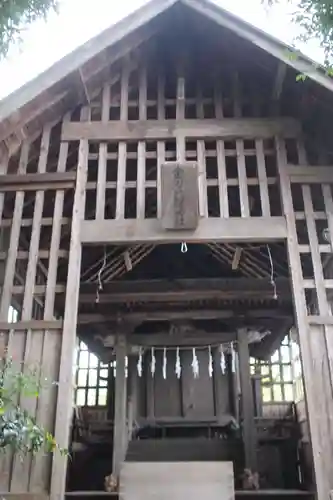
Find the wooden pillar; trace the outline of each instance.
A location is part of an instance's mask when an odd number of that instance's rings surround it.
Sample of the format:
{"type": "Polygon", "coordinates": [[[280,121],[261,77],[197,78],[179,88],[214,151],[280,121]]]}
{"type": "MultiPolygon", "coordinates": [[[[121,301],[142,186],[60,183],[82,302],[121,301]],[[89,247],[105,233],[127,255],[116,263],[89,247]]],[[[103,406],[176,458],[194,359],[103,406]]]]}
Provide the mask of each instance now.
{"type": "Polygon", "coordinates": [[[255,374],[255,375],[251,377],[251,379],[253,391],[254,398],[255,414],[256,417],[262,417],[263,415],[263,410],[262,389],[262,380],[261,382],[262,377],[261,374],[255,374]]]}
{"type": "Polygon", "coordinates": [[[250,361],[247,331],[243,329],[239,329],[237,334],[238,340],[238,348],[239,362],[242,408],[242,423],[245,458],[245,467],[250,469],[253,473],[257,471],[257,448],[254,417],[254,406],[252,384],[250,374],[250,361]]]}
{"type": "Polygon", "coordinates": [[[226,352],[226,368],[228,375],[228,383],[229,397],[231,412],[234,416],[237,422],[239,422],[239,412],[240,390],[239,373],[238,352],[235,352],[236,360],[236,370],[235,374],[232,370],[232,358],[230,354],[226,352]]]}
{"type": "MultiPolygon", "coordinates": [[[[73,356],[76,344],[76,334],[81,265],[82,247],[80,237],[80,229],[81,223],[84,218],[85,202],[85,192],[87,177],[88,155],[89,146],[87,140],[80,140],[76,185],[74,198],[68,271],[66,292],[64,322],[62,338],[57,405],[55,424],[55,438],[60,447],[67,448],[69,440],[70,425],[73,407],[73,356]]],[[[53,457],[50,500],[58,500],[64,497],[67,466],[67,458],[56,452],[53,457]]]]}
{"type": "Polygon", "coordinates": [[[118,335],[115,349],[116,353],[116,368],[115,391],[114,425],[113,440],[113,474],[117,477],[119,476],[120,470],[125,457],[127,441],[127,435],[126,437],[127,427],[127,383],[125,370],[126,350],[126,339],[125,335],[118,335]]]}
{"type": "MultiPolygon", "coordinates": [[[[298,330],[304,380],[304,387],[307,405],[307,412],[313,456],[317,498],[319,500],[327,500],[333,494],[333,453],[332,422],[333,408],[331,366],[331,360],[327,348],[328,344],[325,332],[327,326],[311,324],[308,317],[303,276],[300,256],[295,214],[290,180],[287,169],[287,157],[284,139],[277,137],[276,142],[277,161],[283,209],[286,220],[288,235],[288,255],[295,312],[298,330]]],[[[309,187],[305,181],[302,187],[305,215],[307,219],[309,242],[312,254],[316,254],[317,238],[315,232],[311,202],[311,197],[308,192],[309,187]]],[[[318,281],[322,281],[320,255],[312,255],[314,275],[318,297],[318,305],[327,302],[322,285],[318,286],[318,281]],[[319,296],[317,288],[321,289],[319,296]]],[[[304,164],[306,159],[302,158],[304,164]]]]}
{"type": "Polygon", "coordinates": [[[137,417],[138,401],[137,399],[138,395],[138,387],[137,364],[137,360],[135,356],[130,356],[128,363],[128,412],[128,439],[130,440],[132,436],[133,429],[135,421],[137,417]]]}
{"type": "Polygon", "coordinates": [[[109,366],[108,371],[108,375],[107,396],[107,419],[113,421],[114,419],[114,405],[115,385],[114,368],[113,366],[109,366]]]}
{"type": "Polygon", "coordinates": [[[146,393],[146,414],[149,419],[154,419],[155,415],[155,379],[151,372],[151,349],[149,349],[146,354],[145,359],[145,371],[146,393]]]}

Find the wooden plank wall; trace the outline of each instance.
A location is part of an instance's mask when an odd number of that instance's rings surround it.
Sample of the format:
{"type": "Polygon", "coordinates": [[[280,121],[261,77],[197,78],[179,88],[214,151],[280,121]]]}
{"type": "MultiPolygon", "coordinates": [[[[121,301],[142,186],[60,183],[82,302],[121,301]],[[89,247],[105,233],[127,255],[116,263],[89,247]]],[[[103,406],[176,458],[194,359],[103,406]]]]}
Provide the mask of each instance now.
{"type": "MultiPolygon", "coordinates": [[[[6,349],[18,371],[26,371],[35,368],[44,382],[38,399],[20,397],[18,401],[22,408],[27,409],[45,429],[53,433],[55,413],[57,402],[57,387],[51,383],[59,381],[62,343],[62,320],[57,319],[56,296],[59,291],[58,281],[66,280],[72,203],[76,174],[69,171],[72,163],[68,162],[69,144],[54,140],[60,131],[47,125],[44,129],[41,138],[32,143],[24,142],[18,157],[3,160],[1,164],[0,192],[1,264],[1,298],[0,305],[1,357],[6,349]],[[11,305],[18,311],[18,323],[8,323],[8,312],[11,305]],[[64,271],[58,272],[61,264],[64,271]]],[[[0,491],[4,493],[48,493],[50,486],[51,464],[52,457],[41,454],[21,460],[8,453],[1,458],[0,491]]]]}
{"type": "Polygon", "coordinates": [[[313,450],[314,467],[319,500],[327,499],[333,487],[333,429],[331,423],[333,408],[332,385],[333,348],[332,339],[333,329],[332,312],[332,294],[333,282],[331,278],[331,266],[333,243],[333,199],[332,195],[333,175],[332,167],[316,166],[309,166],[303,142],[287,141],[277,138],[276,142],[283,206],[288,228],[288,249],[296,315],[307,402],[308,420],[313,450]]]}
{"type": "Polygon", "coordinates": [[[145,357],[144,364],[144,371],[145,377],[141,380],[141,385],[146,393],[146,408],[141,408],[141,416],[154,417],[175,417],[200,418],[211,418],[231,412],[231,406],[229,398],[229,379],[228,374],[222,375],[219,360],[215,363],[213,377],[209,377],[208,366],[208,350],[201,349],[196,352],[199,363],[199,377],[194,379],[192,369],[192,349],[180,351],[182,371],[181,377],[178,379],[175,372],[176,350],[170,348],[167,352],[167,379],[163,378],[162,366],[163,362],[163,351],[157,349],[155,353],[156,361],[156,372],[153,378],[150,369],[151,355],[149,350],[145,357]],[[219,378],[219,385],[215,384],[215,378],[219,378]]]}

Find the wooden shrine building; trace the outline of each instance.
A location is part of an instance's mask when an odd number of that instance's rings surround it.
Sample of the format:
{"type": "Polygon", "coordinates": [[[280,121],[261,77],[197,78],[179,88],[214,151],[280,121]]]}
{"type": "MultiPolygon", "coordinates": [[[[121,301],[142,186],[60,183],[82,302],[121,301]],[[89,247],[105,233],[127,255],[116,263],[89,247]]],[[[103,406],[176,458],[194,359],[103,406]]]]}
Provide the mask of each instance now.
{"type": "Polygon", "coordinates": [[[333,80],[315,63],[206,0],[154,0],[81,47],[0,103],[0,276],[1,282],[0,341],[17,364],[40,366],[42,376],[60,383],[42,392],[37,401],[20,401],[55,437],[60,446],[69,447],[71,458],[39,455],[22,461],[8,454],[1,458],[1,494],[6,498],[38,500],[108,495],[118,495],[125,500],[157,498],[183,498],[192,494],[214,498],[240,498],[244,496],[333,499],[333,321],[332,317],[333,263],[333,154],[331,130],[333,115],[333,80]],[[117,484],[113,492],[104,491],[104,478],[109,475],[117,484]],[[299,349],[303,368],[296,373],[293,353],[299,349]]]}

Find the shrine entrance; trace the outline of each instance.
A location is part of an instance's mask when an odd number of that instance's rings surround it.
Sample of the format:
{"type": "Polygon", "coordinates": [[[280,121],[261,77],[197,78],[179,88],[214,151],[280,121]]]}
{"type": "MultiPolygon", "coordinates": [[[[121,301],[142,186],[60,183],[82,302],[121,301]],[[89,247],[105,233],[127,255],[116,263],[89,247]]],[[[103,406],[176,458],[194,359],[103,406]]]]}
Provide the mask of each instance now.
{"type": "MultiPolygon", "coordinates": [[[[77,57],[70,57],[3,107],[0,188],[2,293],[0,306],[3,349],[25,365],[36,364],[58,385],[26,407],[54,436],[60,447],[71,445],[74,456],[67,486],[75,497],[82,488],[71,484],[71,478],[86,479],[92,464],[109,479],[108,488],[118,495],[121,466],[143,458],[158,462],[161,458],[233,462],[223,470],[232,496],[253,495],[253,475],[259,472],[260,496],[302,496],[327,500],[333,489],[333,410],[332,277],[333,221],[331,129],[332,81],[305,59],[290,61],[281,45],[203,0],[157,0],[84,47],[77,57]],[[307,400],[288,397],[294,384],[291,361],[282,361],[295,344],[303,360],[299,378],[307,400]],[[77,347],[79,363],[75,392],[73,388],[73,353],[77,347]],[[11,306],[16,309],[18,322],[12,323],[7,317],[11,306]],[[297,74],[306,68],[308,80],[300,84],[297,74]],[[245,469],[250,469],[251,485],[244,479],[245,469]],[[73,416],[73,391],[78,402],[73,416]],[[268,393],[280,400],[267,401],[268,393]],[[73,421],[72,440],[69,423],[73,421]]],[[[56,453],[51,459],[29,457],[24,466],[11,455],[2,460],[2,492],[49,495],[52,500],[64,498],[68,460],[56,453]]],[[[99,477],[96,491],[104,490],[104,477],[99,477]]]]}
{"type": "MultiPolygon", "coordinates": [[[[107,410],[113,422],[112,473],[117,478],[124,461],[178,459],[176,448],[190,458],[196,437],[214,438],[197,449],[211,459],[228,460],[234,463],[236,489],[244,468],[260,472],[266,477],[266,488],[301,490],[308,481],[311,457],[299,472],[297,443],[290,438],[298,425],[293,401],[269,413],[275,427],[275,419],[287,421],[286,440],[293,443],[293,449],[283,453],[277,449],[275,465],[270,463],[270,473],[261,469],[273,452],[258,445],[266,439],[260,426],[269,415],[263,413],[261,373],[256,363],[251,377],[251,359],[267,361],[295,324],[292,298],[299,300],[294,285],[289,282],[292,252],[296,242],[290,237],[292,226],[289,216],[290,181],[303,175],[296,152],[300,149],[298,122],[285,118],[253,120],[243,117],[236,98],[232,120],[224,119],[221,127],[222,106],[217,82],[208,89],[205,97],[199,81],[194,87],[195,118],[188,117],[183,96],[186,76],[182,68],[176,69],[173,79],[166,81],[164,72],[149,78],[150,66],[142,66],[137,76],[140,122],[127,126],[130,98],[130,68],[125,61],[120,75],[121,99],[113,105],[119,108],[119,119],[104,123],[84,122],[91,110],[82,108],[80,121],[68,121],[63,124],[62,139],[68,142],[79,141],[77,186],[75,202],[78,208],[72,225],[77,235],[70,255],[69,272],[73,274],[73,296],[68,291],[66,309],[73,306],[72,296],[78,304],[77,328],[80,338],[106,363],[115,362],[115,371],[107,378],[113,406],[107,410]],[[169,127],[156,127],[155,121],[148,121],[149,82],[155,89],[157,119],[169,127]],[[214,118],[204,120],[206,95],[210,95],[214,118]],[[165,119],[169,104],[175,112],[175,122],[165,119]],[[295,457],[289,464],[290,473],[281,473],[288,457],[295,457]],[[271,478],[274,469],[280,470],[281,478],[271,478]],[[77,280],[80,261],[82,265],[81,280],[77,280]],[[174,95],[172,101],[166,97],[171,88],[174,95]]],[[[110,88],[106,85],[100,98],[101,110],[110,108],[110,88]]],[[[73,328],[72,319],[65,318],[65,328],[73,328]]]]}
{"type": "MultiPolygon", "coordinates": [[[[291,433],[297,428],[296,417],[291,410],[294,399],[294,384],[291,376],[276,386],[273,375],[266,388],[273,396],[262,398],[260,359],[267,362],[279,347],[294,323],[286,247],[283,242],[241,244],[189,243],[180,242],[176,244],[96,247],[94,258],[90,247],[83,246],[83,262],[91,257],[91,264],[81,276],[78,318],[78,334],[81,340],[104,364],[98,369],[103,371],[110,361],[105,423],[99,423],[105,442],[114,443],[107,455],[109,462],[98,468],[106,474],[111,472],[111,459],[116,474],[123,461],[154,461],[228,460],[233,462],[238,486],[244,465],[256,470],[260,459],[262,476],[267,475],[266,484],[276,488],[299,488],[296,444],[291,433]],[[265,437],[263,426],[282,418],[287,419],[285,441],[292,443],[286,455],[280,444],[276,449],[268,444],[274,433],[265,437]],[[276,470],[289,458],[290,470],[286,477],[262,469],[262,465],[273,452],[276,470]],[[113,440],[111,428],[105,427],[107,421],[114,421],[113,440]]],[[[291,350],[274,369],[284,370],[284,365],[292,366],[291,350]]],[[[79,391],[86,391],[85,406],[89,399],[89,382],[85,390],[78,374],[79,391]]],[[[93,408],[87,410],[93,419],[93,408]]]]}

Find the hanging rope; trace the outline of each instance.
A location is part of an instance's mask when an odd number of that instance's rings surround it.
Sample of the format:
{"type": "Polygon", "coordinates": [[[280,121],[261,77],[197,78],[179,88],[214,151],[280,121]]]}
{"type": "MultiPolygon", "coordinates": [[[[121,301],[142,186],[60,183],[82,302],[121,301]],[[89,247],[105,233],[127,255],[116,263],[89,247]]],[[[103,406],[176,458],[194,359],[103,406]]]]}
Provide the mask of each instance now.
{"type": "Polygon", "coordinates": [[[97,282],[96,297],[95,302],[98,303],[99,303],[100,295],[100,291],[103,291],[102,274],[106,266],[106,262],[107,256],[106,247],[104,247],[104,255],[102,265],[98,273],[97,278],[97,282]]]}
{"type": "MultiPolygon", "coordinates": [[[[218,348],[220,353],[220,366],[222,374],[227,373],[227,367],[225,353],[226,352],[230,353],[231,357],[231,369],[232,373],[236,373],[236,357],[235,344],[238,342],[227,342],[229,343],[218,344],[214,346],[210,345],[193,347],[186,346],[180,347],[150,347],[150,366],[151,376],[154,377],[156,370],[156,362],[155,351],[163,351],[162,372],[163,379],[167,379],[167,350],[176,350],[175,374],[179,380],[181,378],[182,368],[181,363],[180,350],[192,351],[192,360],[191,365],[194,379],[199,377],[199,360],[197,356],[197,350],[208,350],[209,359],[208,360],[208,369],[209,377],[212,377],[214,372],[214,362],[212,352],[213,347],[218,348]]],[[[143,373],[143,354],[144,350],[140,346],[138,354],[137,368],[138,376],[141,377],[143,373]]]]}
{"type": "Polygon", "coordinates": [[[268,255],[270,262],[271,269],[270,282],[273,288],[273,297],[276,301],[278,297],[277,293],[277,289],[274,277],[274,266],[272,257],[269,245],[267,245],[267,249],[268,255]]]}

